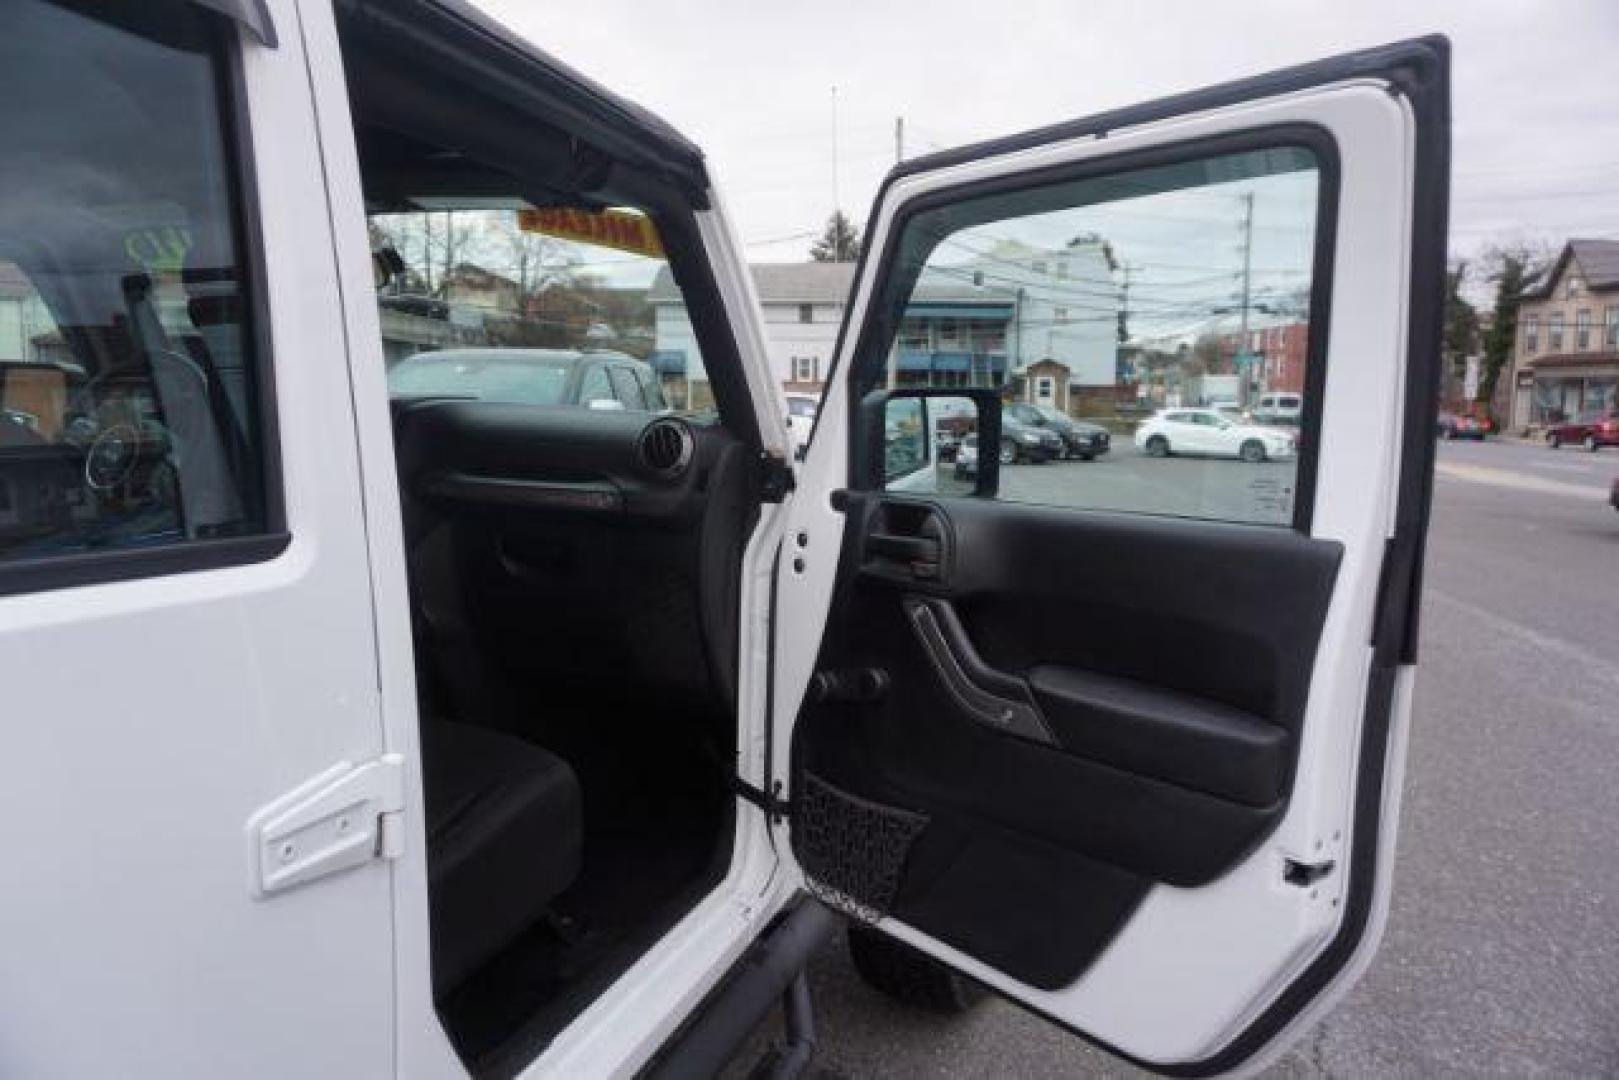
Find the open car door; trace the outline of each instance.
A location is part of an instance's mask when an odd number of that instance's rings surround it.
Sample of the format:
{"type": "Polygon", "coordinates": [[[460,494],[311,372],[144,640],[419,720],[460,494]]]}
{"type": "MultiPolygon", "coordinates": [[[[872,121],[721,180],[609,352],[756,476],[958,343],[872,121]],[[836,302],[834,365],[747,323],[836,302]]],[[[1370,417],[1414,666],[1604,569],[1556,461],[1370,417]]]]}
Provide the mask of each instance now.
{"type": "Polygon", "coordinates": [[[791,848],[811,890],[839,908],[1137,1063],[1168,1074],[1207,1075],[1247,1064],[1324,1011],[1369,963],[1387,909],[1431,479],[1445,252],[1449,131],[1447,42],[1423,38],[906,163],[880,193],[821,421],[804,460],[779,570],[774,692],[776,770],[787,786],[791,848]],[[1303,418],[1287,427],[1253,415],[1263,393],[1303,392],[1303,418]],[[1045,429],[1000,413],[1010,401],[1057,412],[1045,429]]]}

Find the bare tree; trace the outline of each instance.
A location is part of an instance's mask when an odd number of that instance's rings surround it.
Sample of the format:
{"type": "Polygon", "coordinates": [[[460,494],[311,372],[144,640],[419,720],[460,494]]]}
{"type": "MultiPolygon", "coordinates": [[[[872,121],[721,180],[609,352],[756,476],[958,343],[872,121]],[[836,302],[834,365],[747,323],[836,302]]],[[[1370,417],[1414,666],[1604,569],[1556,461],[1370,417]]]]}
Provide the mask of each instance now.
{"type": "Polygon", "coordinates": [[[1485,251],[1480,260],[1485,268],[1485,279],[1494,284],[1496,289],[1491,323],[1483,338],[1483,368],[1480,379],[1479,396],[1484,401],[1492,401],[1500,375],[1510,358],[1517,333],[1517,315],[1524,293],[1536,287],[1551,268],[1556,253],[1545,242],[1516,240],[1493,244],[1485,251]]]}

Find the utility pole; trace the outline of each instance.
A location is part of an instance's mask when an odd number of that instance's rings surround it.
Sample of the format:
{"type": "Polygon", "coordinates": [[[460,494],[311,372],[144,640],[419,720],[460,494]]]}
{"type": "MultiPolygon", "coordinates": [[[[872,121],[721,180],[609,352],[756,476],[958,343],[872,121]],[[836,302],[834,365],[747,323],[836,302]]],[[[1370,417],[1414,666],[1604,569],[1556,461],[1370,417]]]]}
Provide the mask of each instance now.
{"type": "Polygon", "coordinates": [[[835,214],[842,212],[839,190],[838,136],[837,88],[834,83],[831,87],[832,117],[832,187],[834,210],[835,214]]]}
{"type": "Polygon", "coordinates": [[[900,164],[904,159],[904,116],[897,116],[895,122],[895,164],[900,164]]]}
{"type": "MultiPolygon", "coordinates": [[[[1243,235],[1240,316],[1240,334],[1237,355],[1242,356],[1248,351],[1249,317],[1251,298],[1251,262],[1253,231],[1253,216],[1254,194],[1250,191],[1240,196],[1243,206],[1243,217],[1241,226],[1243,235]]],[[[1239,405],[1246,408],[1249,403],[1250,393],[1251,364],[1239,364],[1239,405]]]]}
{"type": "Polygon", "coordinates": [[[1125,344],[1124,339],[1128,332],[1129,308],[1129,301],[1132,273],[1139,268],[1129,263],[1121,263],[1120,267],[1122,276],[1121,301],[1119,316],[1118,329],[1125,332],[1118,335],[1120,345],[1125,344]]]}
{"type": "Polygon", "coordinates": [[[1127,342],[1129,319],[1129,296],[1132,272],[1137,268],[1133,265],[1120,261],[1120,267],[1122,278],[1120,297],[1120,304],[1115,331],[1115,382],[1119,381],[1123,374],[1123,350],[1127,342]]]}

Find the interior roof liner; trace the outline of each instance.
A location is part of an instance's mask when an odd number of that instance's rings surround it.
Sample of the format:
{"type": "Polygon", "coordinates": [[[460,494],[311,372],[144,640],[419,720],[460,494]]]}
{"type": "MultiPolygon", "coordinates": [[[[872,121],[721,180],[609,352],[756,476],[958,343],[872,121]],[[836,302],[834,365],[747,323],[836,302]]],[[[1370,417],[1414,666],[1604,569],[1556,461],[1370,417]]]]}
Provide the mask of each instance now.
{"type": "Polygon", "coordinates": [[[662,177],[679,187],[698,209],[707,209],[710,183],[701,149],[666,122],[641,106],[617,95],[518,36],[464,0],[336,0],[348,31],[383,37],[431,60],[438,69],[473,73],[479,90],[577,135],[621,161],[662,177]]]}

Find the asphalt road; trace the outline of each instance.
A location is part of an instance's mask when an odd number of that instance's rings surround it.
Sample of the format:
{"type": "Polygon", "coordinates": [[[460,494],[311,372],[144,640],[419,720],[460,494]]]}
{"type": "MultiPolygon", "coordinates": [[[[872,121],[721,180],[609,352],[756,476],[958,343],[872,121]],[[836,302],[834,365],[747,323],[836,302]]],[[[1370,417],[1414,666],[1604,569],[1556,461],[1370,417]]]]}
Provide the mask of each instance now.
{"type": "MultiPolygon", "coordinates": [[[[1274,1077],[1619,1075],[1619,513],[1606,505],[1606,487],[1619,470],[1619,450],[1596,453],[1494,442],[1442,446],[1428,561],[1421,660],[1391,921],[1375,966],[1342,1006],[1267,1074],[1274,1077]]],[[[858,981],[839,938],[811,966],[821,1043],[812,1075],[823,1077],[1132,1076],[1135,1070],[1003,1002],[988,1002],[964,1018],[940,1019],[891,1003],[858,981]]],[[[1014,469],[1029,475],[1088,467],[1074,463],[1014,469]]]]}
{"type": "MultiPolygon", "coordinates": [[[[1252,465],[1232,458],[1175,456],[1155,460],[1136,449],[1127,436],[1120,436],[1109,453],[1091,463],[1073,460],[1003,466],[1000,471],[999,497],[1007,500],[1059,506],[1077,506],[1267,524],[1285,524],[1290,520],[1296,465],[1290,461],[1268,461],[1252,465]]],[[[972,490],[973,480],[956,480],[952,464],[942,464],[932,482],[938,492],[964,495],[972,490]]],[[[924,485],[929,482],[925,474],[917,478],[924,485]]],[[[917,483],[907,485],[908,490],[917,490],[917,483]]]]}

